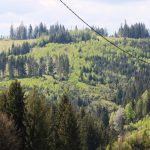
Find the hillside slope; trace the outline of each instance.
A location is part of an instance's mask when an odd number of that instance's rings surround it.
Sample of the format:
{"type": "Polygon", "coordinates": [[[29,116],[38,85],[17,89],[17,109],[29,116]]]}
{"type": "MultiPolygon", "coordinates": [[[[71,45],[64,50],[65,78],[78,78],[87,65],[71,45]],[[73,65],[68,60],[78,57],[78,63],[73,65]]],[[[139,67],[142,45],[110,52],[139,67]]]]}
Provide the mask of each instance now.
{"type": "MultiPolygon", "coordinates": [[[[118,104],[124,104],[128,102],[128,100],[138,98],[147,87],[150,72],[149,71],[149,66],[130,57],[124,54],[100,38],[99,40],[90,40],[86,42],[73,43],[67,44],[62,44],[50,43],[40,47],[36,44],[30,48],[29,52],[20,55],[16,53],[15,56],[12,51],[6,58],[8,59],[5,70],[4,75],[1,79],[0,85],[1,89],[9,85],[10,81],[12,80],[11,69],[13,69],[13,78],[21,78],[19,79],[25,87],[29,89],[35,85],[39,87],[44,92],[46,96],[52,100],[56,97],[65,89],[69,89],[73,98],[73,102],[81,106],[87,106],[94,101],[104,100],[108,101],[112,101],[118,104]],[[20,70],[15,65],[11,67],[8,61],[13,57],[14,64],[22,62],[20,70]],[[46,92],[48,88],[51,92],[46,92]],[[51,94],[48,93],[53,93],[53,97],[51,94]]],[[[138,57],[143,59],[149,62],[150,54],[150,39],[131,39],[113,38],[109,38],[114,42],[125,49],[138,57]]],[[[34,41],[36,43],[44,40],[41,38],[40,40],[34,41]]],[[[2,45],[3,41],[0,41],[0,45],[2,45]]]]}

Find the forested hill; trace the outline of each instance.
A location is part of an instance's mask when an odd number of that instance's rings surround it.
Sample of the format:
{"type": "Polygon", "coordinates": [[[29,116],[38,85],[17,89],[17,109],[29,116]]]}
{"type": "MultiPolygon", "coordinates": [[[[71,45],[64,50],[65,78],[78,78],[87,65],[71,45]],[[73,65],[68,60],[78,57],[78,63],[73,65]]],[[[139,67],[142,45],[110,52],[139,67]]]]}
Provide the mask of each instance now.
{"type": "MultiPolygon", "coordinates": [[[[54,96],[57,90],[61,90],[61,85],[71,86],[77,93],[77,97],[73,94],[78,100],[81,105],[86,106],[93,101],[98,100],[105,100],[112,101],[118,104],[126,104],[128,100],[132,100],[139,97],[142,92],[148,87],[149,75],[149,65],[145,64],[130,57],[124,54],[100,38],[98,40],[94,40],[85,41],[74,43],[66,44],[48,43],[48,37],[44,37],[37,40],[24,41],[21,45],[20,42],[14,41],[14,44],[6,51],[1,52],[0,57],[1,86],[3,87],[11,79],[19,78],[26,83],[26,86],[33,86],[34,84],[38,86],[43,90],[50,88],[53,92],[54,96]],[[32,79],[33,85],[31,85],[30,80],[32,79]],[[38,84],[36,80],[39,80],[38,84]],[[51,83],[49,85],[49,79],[51,83]],[[29,85],[27,84],[29,80],[29,85]]],[[[150,45],[149,39],[139,39],[137,40],[133,39],[113,38],[109,38],[114,42],[125,49],[130,52],[137,57],[141,58],[145,60],[149,61],[150,53],[149,49],[150,45]]],[[[1,41],[2,43],[7,41],[1,41]]]]}
{"type": "MultiPolygon", "coordinates": [[[[88,29],[78,30],[80,29],[70,30],[66,30],[63,26],[59,25],[51,26],[49,31],[41,24],[33,30],[31,25],[28,30],[21,24],[17,29],[11,28],[11,39],[0,39],[0,111],[14,117],[20,111],[17,104],[21,105],[25,109],[28,121],[26,125],[28,134],[31,139],[26,140],[28,146],[35,147],[39,144],[52,147],[57,138],[55,134],[55,127],[60,120],[61,122],[58,130],[59,142],[66,143],[62,140],[67,140],[74,131],[65,129],[66,139],[61,135],[62,129],[71,125],[71,129],[75,129],[76,133],[78,125],[82,141],[78,141],[77,138],[68,140],[75,140],[76,143],[81,142],[82,149],[96,150],[97,148],[118,149],[118,145],[121,150],[126,148],[130,149],[138,146],[143,149],[149,148],[149,129],[146,125],[149,123],[150,103],[150,92],[149,88],[150,74],[150,65],[140,61],[127,55],[108,43],[88,29]],[[39,143],[35,144],[32,135],[32,127],[37,126],[38,131],[33,131],[40,134],[41,138],[39,143]],[[139,127],[142,123],[142,118],[144,130],[139,127]],[[60,100],[64,92],[67,93],[64,97],[60,100]],[[122,141],[116,139],[119,137],[123,137],[122,141]],[[25,104],[16,101],[21,99],[25,104]],[[52,138],[47,141],[45,136],[52,138]],[[31,120],[37,115],[37,120],[31,120]],[[57,114],[57,110],[61,112],[63,114],[57,114]],[[83,131],[85,125],[87,132],[83,131]],[[52,122],[46,118],[50,117],[52,122]],[[68,124],[62,124],[67,121],[68,124]],[[103,135],[107,134],[107,138],[103,135]],[[76,116],[79,119],[75,120],[76,116]],[[33,145],[30,145],[31,140],[33,145]],[[16,78],[17,80],[12,83],[16,78]],[[23,96],[18,98],[19,95],[23,96]],[[32,111],[33,108],[36,112],[32,111]],[[36,32],[37,34],[33,36],[36,32]],[[57,118],[55,119],[55,114],[57,118]]],[[[114,37],[106,37],[118,46],[133,54],[137,58],[150,62],[150,40],[147,36],[142,39],[138,37],[133,38],[129,38],[125,35],[121,38],[119,34],[124,32],[123,26],[119,33],[114,37]]],[[[107,31],[103,29],[95,28],[105,36],[108,36],[107,31]]],[[[0,122],[7,122],[7,116],[0,115],[0,122]]],[[[72,144],[75,144],[69,141],[64,147],[72,144]]],[[[143,25],[135,25],[137,30],[143,25]]],[[[20,129],[23,131],[24,126],[20,129]]],[[[19,120],[13,120],[16,122],[19,120]]],[[[23,137],[26,135],[20,135],[23,137]]]]}

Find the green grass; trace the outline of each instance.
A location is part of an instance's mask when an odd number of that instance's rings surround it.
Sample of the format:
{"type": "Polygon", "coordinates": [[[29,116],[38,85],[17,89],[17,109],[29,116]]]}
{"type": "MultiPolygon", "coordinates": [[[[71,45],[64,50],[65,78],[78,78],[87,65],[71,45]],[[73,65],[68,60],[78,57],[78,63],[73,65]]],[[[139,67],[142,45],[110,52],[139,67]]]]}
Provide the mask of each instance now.
{"type": "MultiPolygon", "coordinates": [[[[49,77],[41,78],[30,78],[18,79],[18,81],[20,81],[22,86],[25,87],[33,88],[35,86],[40,88],[44,88],[44,89],[48,88],[52,90],[54,90],[58,88],[59,82],[54,80],[52,77],[48,76],[49,77]]],[[[5,88],[9,87],[9,85],[15,80],[5,80],[7,81],[2,81],[0,82],[0,86],[1,88],[5,88]]]]}
{"type": "Polygon", "coordinates": [[[12,45],[14,42],[14,45],[21,45],[25,42],[29,42],[31,44],[37,41],[36,39],[28,40],[11,40],[7,39],[9,40],[0,40],[0,52],[5,51],[7,51],[12,45]]]}

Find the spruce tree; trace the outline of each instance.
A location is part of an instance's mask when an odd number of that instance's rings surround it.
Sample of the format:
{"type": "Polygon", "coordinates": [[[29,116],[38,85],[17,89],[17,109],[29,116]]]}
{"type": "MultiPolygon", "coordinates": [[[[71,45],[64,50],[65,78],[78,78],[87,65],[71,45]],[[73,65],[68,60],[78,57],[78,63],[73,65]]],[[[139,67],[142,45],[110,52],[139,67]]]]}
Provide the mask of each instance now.
{"type": "Polygon", "coordinates": [[[7,112],[10,117],[12,117],[12,118],[14,121],[16,128],[19,133],[21,140],[22,150],[26,149],[25,148],[26,136],[26,128],[24,123],[25,121],[25,94],[21,86],[20,81],[19,83],[16,79],[14,82],[12,82],[9,88],[8,93],[8,108],[7,112]]]}
{"type": "Polygon", "coordinates": [[[8,68],[9,76],[11,79],[14,78],[14,72],[15,60],[14,56],[11,56],[8,60],[8,68]]]}
{"type": "Polygon", "coordinates": [[[6,71],[6,67],[8,59],[5,52],[2,52],[0,55],[0,69],[2,73],[2,77],[4,77],[6,71]]]}
{"type": "Polygon", "coordinates": [[[47,103],[45,97],[40,93],[38,91],[35,87],[30,93],[28,98],[27,99],[27,126],[26,124],[27,130],[28,139],[27,141],[28,145],[28,149],[31,150],[49,150],[49,129],[50,123],[49,119],[48,119],[50,115],[49,110],[47,106],[47,103]]]}
{"type": "Polygon", "coordinates": [[[3,91],[0,95],[0,112],[7,113],[8,102],[7,91],[3,91]]]}
{"type": "Polygon", "coordinates": [[[49,137],[49,141],[50,149],[53,150],[59,150],[61,147],[61,143],[59,137],[58,131],[59,123],[58,112],[58,108],[56,106],[52,106],[50,120],[50,124],[49,137]]]}
{"type": "Polygon", "coordinates": [[[61,102],[60,101],[59,110],[59,118],[58,116],[59,122],[59,128],[58,132],[59,134],[59,138],[61,142],[61,150],[80,150],[81,148],[80,144],[79,129],[77,123],[76,117],[72,107],[69,101],[67,96],[64,95],[61,102]]]}
{"type": "Polygon", "coordinates": [[[15,39],[15,36],[14,29],[13,25],[11,25],[10,30],[10,39],[15,39]]]}
{"type": "Polygon", "coordinates": [[[81,120],[80,125],[80,134],[81,140],[82,150],[95,150],[99,147],[101,147],[101,148],[107,144],[108,138],[108,136],[106,139],[107,133],[106,135],[105,129],[102,123],[100,122],[102,121],[97,121],[97,119],[92,117],[92,116],[85,115],[81,120]]]}
{"type": "Polygon", "coordinates": [[[28,29],[28,39],[32,39],[33,37],[33,29],[31,23],[28,29]]]}

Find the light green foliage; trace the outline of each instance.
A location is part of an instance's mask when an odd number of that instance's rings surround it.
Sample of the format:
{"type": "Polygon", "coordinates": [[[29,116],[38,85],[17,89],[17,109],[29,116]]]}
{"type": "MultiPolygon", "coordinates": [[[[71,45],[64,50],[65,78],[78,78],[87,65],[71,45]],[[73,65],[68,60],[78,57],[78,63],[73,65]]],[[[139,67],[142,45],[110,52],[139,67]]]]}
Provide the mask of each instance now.
{"type": "MultiPolygon", "coordinates": [[[[114,144],[112,148],[112,150],[133,150],[131,146],[126,142],[118,142],[114,143],[114,144]]],[[[110,150],[110,149],[109,148],[109,150],[110,150]]]]}
{"type": "Polygon", "coordinates": [[[150,148],[150,125],[149,127],[150,121],[150,117],[146,117],[142,120],[141,120],[136,123],[132,123],[128,126],[126,128],[126,133],[122,139],[122,142],[121,140],[117,142],[114,143],[113,148],[116,149],[118,148],[118,150],[124,150],[124,146],[127,146],[127,150],[130,149],[128,150],[132,149],[136,149],[137,147],[142,150],[146,150],[150,148]]]}
{"type": "Polygon", "coordinates": [[[138,118],[143,117],[145,117],[148,113],[149,115],[150,109],[149,110],[150,105],[150,91],[148,90],[146,90],[138,100],[136,106],[136,113],[137,117],[140,117],[138,118]]]}
{"type": "Polygon", "coordinates": [[[137,117],[141,118],[142,116],[142,100],[140,98],[137,102],[136,107],[136,113],[137,117]]]}
{"type": "Polygon", "coordinates": [[[7,39],[9,40],[0,40],[0,52],[3,51],[7,51],[12,45],[14,42],[14,45],[21,45],[25,42],[29,42],[31,44],[37,41],[36,39],[28,40],[11,40],[7,39]]]}
{"type": "Polygon", "coordinates": [[[109,125],[111,128],[114,128],[114,122],[115,112],[113,112],[110,114],[109,125]]]}
{"type": "Polygon", "coordinates": [[[124,111],[125,114],[125,118],[127,123],[131,121],[133,121],[133,119],[134,119],[136,114],[135,113],[132,107],[131,103],[127,104],[124,111]]]}

